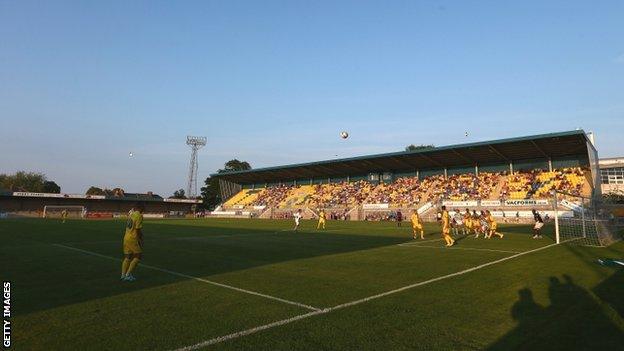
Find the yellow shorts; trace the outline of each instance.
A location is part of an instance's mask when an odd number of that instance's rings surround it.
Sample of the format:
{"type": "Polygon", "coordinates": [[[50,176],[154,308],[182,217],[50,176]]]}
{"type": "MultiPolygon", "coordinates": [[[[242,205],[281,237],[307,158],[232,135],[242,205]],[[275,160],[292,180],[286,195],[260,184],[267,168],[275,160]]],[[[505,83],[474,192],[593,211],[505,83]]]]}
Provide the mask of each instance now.
{"type": "Polygon", "coordinates": [[[442,234],[445,235],[450,235],[450,227],[448,227],[444,226],[442,230],[442,234]]]}
{"type": "Polygon", "coordinates": [[[490,230],[496,231],[497,229],[497,223],[491,223],[490,226],[490,230]]]}
{"type": "Polygon", "coordinates": [[[422,224],[413,224],[412,226],[414,230],[423,230],[423,228],[422,224]]]}
{"type": "Polygon", "coordinates": [[[124,254],[128,255],[129,254],[137,254],[142,253],[142,248],[137,238],[124,237],[123,244],[123,250],[124,254]]]}
{"type": "Polygon", "coordinates": [[[320,218],[318,222],[320,224],[325,224],[326,220],[321,218],[320,218]]]}

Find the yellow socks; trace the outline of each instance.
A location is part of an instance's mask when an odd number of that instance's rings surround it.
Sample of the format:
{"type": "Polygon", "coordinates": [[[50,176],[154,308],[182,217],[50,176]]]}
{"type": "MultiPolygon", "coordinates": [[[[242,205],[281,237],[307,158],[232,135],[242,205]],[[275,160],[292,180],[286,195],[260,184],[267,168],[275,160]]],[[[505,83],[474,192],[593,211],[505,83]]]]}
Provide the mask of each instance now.
{"type": "Polygon", "coordinates": [[[134,257],[130,262],[127,270],[126,275],[130,275],[131,273],[138,264],[140,260],[141,259],[134,257]]]}
{"type": "Polygon", "coordinates": [[[127,258],[124,258],[123,262],[122,260],[122,268],[121,275],[124,276],[125,276],[128,270],[129,265],[131,260],[127,258]]]}
{"type": "Polygon", "coordinates": [[[444,238],[445,242],[446,240],[447,246],[452,246],[454,243],[454,241],[450,235],[445,235],[444,238]]]}

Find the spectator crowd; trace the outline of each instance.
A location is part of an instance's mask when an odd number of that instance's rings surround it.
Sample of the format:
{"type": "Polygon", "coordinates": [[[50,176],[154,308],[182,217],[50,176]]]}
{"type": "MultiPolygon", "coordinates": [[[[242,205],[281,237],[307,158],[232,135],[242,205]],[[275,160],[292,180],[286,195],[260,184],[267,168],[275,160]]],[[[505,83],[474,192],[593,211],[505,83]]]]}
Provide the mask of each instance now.
{"type": "Polygon", "coordinates": [[[503,172],[481,172],[477,175],[470,173],[445,176],[441,174],[428,176],[421,179],[414,177],[400,177],[389,183],[374,183],[362,180],[324,184],[306,185],[306,192],[298,191],[301,187],[286,185],[274,186],[261,190],[249,205],[275,207],[298,206],[316,208],[343,208],[366,204],[387,204],[399,207],[413,207],[425,202],[446,200],[457,201],[488,199],[498,200],[540,198],[548,197],[551,190],[559,190],[579,196],[587,183],[585,171],[578,167],[557,169],[552,171],[537,170],[525,171],[510,174],[503,172]],[[297,196],[297,201],[287,201],[297,196]]]}

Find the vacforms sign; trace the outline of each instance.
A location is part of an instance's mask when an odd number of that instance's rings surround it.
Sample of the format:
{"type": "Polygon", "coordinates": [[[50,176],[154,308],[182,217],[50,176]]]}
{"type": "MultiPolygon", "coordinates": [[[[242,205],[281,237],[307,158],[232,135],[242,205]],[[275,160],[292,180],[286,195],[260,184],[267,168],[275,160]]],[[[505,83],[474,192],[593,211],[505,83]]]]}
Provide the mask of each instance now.
{"type": "Polygon", "coordinates": [[[545,206],[550,204],[550,200],[538,199],[523,199],[519,200],[506,200],[505,202],[505,206],[545,206]]]}

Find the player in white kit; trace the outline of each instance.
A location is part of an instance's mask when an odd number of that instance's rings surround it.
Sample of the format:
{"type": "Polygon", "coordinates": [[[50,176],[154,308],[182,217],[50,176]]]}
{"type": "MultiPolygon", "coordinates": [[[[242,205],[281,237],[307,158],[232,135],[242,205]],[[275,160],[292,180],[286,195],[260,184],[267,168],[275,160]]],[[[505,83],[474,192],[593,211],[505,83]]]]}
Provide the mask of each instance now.
{"type": "Polygon", "coordinates": [[[293,230],[296,232],[296,230],[297,232],[300,224],[300,221],[302,217],[302,210],[300,209],[292,215],[295,221],[295,226],[293,230]]]}

